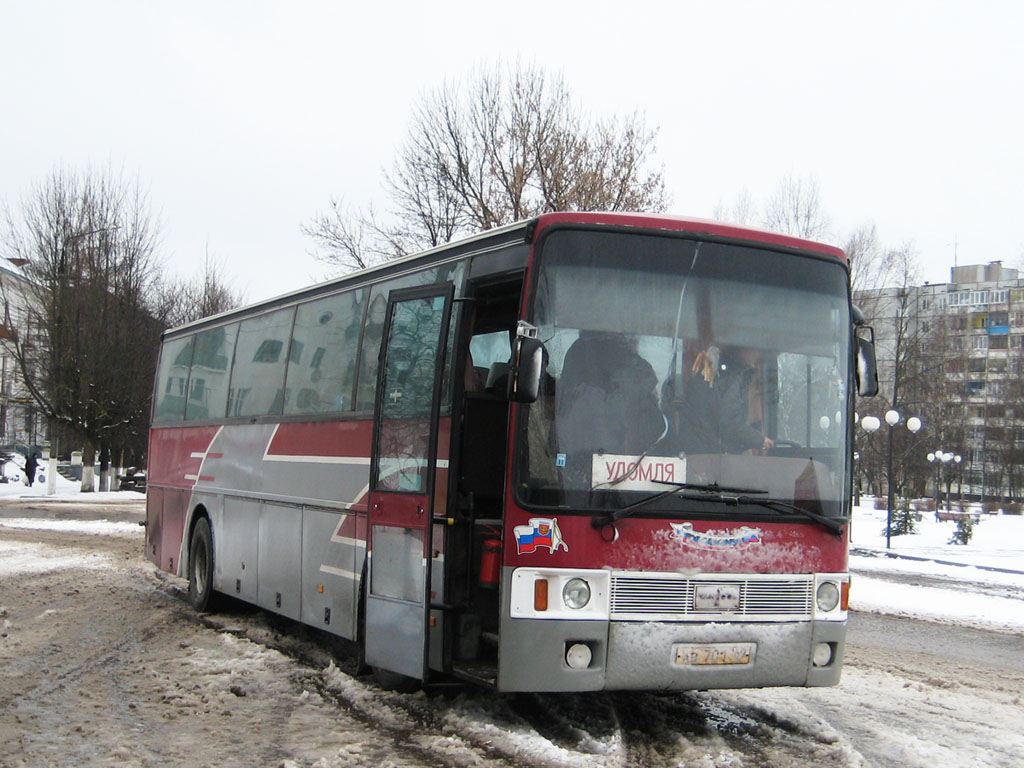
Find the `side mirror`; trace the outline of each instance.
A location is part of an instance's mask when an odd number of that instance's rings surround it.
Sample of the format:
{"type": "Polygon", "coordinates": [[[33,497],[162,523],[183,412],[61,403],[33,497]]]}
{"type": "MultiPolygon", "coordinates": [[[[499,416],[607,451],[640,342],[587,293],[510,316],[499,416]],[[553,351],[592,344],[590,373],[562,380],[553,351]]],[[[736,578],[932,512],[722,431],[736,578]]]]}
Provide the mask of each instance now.
{"type": "Polygon", "coordinates": [[[857,357],[856,362],[857,392],[860,397],[872,397],[878,394],[878,382],[877,367],[872,327],[865,325],[857,325],[854,331],[857,357]]]}
{"type": "Polygon", "coordinates": [[[542,343],[535,338],[517,336],[513,345],[508,377],[507,392],[508,399],[513,402],[528,403],[535,402],[539,395],[541,376],[544,366],[544,348],[542,343]]]}

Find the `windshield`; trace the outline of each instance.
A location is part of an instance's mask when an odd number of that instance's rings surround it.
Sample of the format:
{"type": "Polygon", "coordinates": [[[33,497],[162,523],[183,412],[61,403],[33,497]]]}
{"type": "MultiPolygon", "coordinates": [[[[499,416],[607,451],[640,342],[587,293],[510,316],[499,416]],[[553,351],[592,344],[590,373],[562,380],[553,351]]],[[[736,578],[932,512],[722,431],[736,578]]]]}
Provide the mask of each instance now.
{"type": "MultiPolygon", "coordinates": [[[[519,498],[525,505],[617,510],[666,489],[665,482],[742,487],[826,515],[841,515],[848,463],[846,441],[850,391],[850,314],[846,270],[837,262],[747,247],[653,235],[563,230],[551,233],[542,246],[531,320],[548,355],[540,397],[518,423],[517,464],[519,498]]],[[[685,502],[669,494],[664,499],[668,507],[685,502]]]]}

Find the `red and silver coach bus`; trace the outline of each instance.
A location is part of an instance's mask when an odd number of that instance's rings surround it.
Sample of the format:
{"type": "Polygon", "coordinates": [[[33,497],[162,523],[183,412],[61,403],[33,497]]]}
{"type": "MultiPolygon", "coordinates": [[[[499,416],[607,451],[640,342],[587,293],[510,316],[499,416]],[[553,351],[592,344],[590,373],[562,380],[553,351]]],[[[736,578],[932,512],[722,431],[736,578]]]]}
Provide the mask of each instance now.
{"type": "Polygon", "coordinates": [[[158,366],[150,441],[145,554],[160,567],[188,579],[192,603],[202,611],[219,592],[358,642],[381,681],[399,687],[445,674],[483,682],[505,692],[833,685],[839,680],[847,616],[853,400],[877,389],[871,333],[851,304],[848,264],[837,248],[767,232],[661,215],[554,213],[166,332],[158,366]]]}

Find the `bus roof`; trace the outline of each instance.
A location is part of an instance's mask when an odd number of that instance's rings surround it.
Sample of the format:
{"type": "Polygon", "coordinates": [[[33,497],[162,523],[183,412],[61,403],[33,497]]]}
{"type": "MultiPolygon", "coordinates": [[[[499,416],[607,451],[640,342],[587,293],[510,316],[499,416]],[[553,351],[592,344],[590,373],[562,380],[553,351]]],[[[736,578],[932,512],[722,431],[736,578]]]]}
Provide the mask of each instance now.
{"type": "Polygon", "coordinates": [[[535,238],[545,228],[560,224],[585,224],[630,227],[691,233],[778,246],[829,255],[846,262],[847,258],[843,250],[837,247],[806,239],[757,228],[699,218],[654,213],[596,212],[558,212],[540,215],[536,221],[535,238]]]}
{"type": "Polygon", "coordinates": [[[797,250],[831,256],[847,264],[846,255],[840,248],[809,240],[762,229],[691,217],[654,213],[608,212],[554,212],[487,231],[402,258],[389,261],[269,299],[196,320],[164,332],[165,336],[207,325],[216,325],[233,317],[291,304],[311,294],[330,293],[334,287],[356,286],[402,273],[409,269],[429,265],[441,254],[449,254],[453,258],[471,254],[480,250],[520,242],[534,242],[547,228],[569,225],[601,226],[686,233],[797,250]]]}

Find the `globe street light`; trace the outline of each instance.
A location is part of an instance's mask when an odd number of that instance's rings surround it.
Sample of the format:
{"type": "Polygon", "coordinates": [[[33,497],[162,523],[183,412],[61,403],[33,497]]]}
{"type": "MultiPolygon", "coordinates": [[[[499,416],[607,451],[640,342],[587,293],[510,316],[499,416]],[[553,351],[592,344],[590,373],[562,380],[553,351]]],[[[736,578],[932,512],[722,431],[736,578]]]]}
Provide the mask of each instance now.
{"type": "MultiPolygon", "coordinates": [[[[954,471],[957,476],[958,482],[958,495],[962,505],[962,491],[960,483],[959,466],[962,460],[961,455],[957,454],[953,456],[954,467],[954,471]]],[[[947,506],[949,505],[950,487],[952,479],[951,476],[947,482],[947,506]]]]}
{"type": "Polygon", "coordinates": [[[936,467],[936,512],[939,508],[939,485],[940,477],[944,476],[947,482],[946,499],[946,512],[951,511],[950,492],[951,479],[952,477],[949,471],[949,466],[957,467],[963,458],[959,455],[939,450],[933,453],[929,453],[927,457],[929,462],[934,462],[936,467]]]}
{"type": "MultiPolygon", "coordinates": [[[[887,510],[886,547],[891,548],[891,530],[892,514],[895,501],[895,489],[893,481],[893,457],[895,428],[901,420],[901,413],[891,408],[884,415],[885,422],[889,427],[887,439],[887,467],[886,471],[887,487],[887,510]]],[[[866,416],[861,421],[862,428],[869,433],[873,433],[881,427],[881,421],[875,416],[866,416]]],[[[916,434],[922,427],[922,422],[918,417],[912,416],[906,420],[906,427],[912,434],[916,434]]]]}

